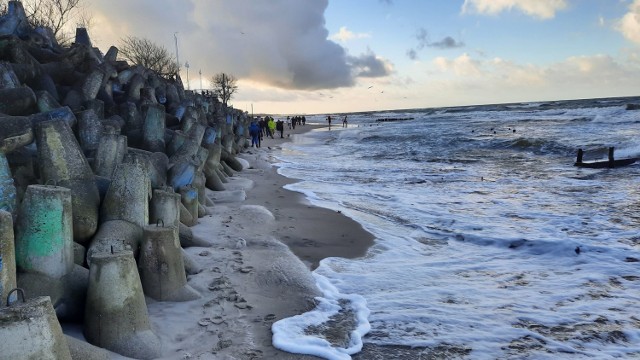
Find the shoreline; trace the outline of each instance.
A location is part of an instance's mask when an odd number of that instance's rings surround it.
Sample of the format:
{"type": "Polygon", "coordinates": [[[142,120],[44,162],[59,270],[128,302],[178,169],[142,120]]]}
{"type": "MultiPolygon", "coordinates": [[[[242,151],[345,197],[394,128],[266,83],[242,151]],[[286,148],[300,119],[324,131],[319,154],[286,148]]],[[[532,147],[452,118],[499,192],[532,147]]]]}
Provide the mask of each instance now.
{"type": "MultiPolygon", "coordinates": [[[[276,222],[283,222],[273,235],[284,243],[313,271],[319,265],[319,261],[327,257],[359,258],[365,255],[369,247],[373,245],[375,237],[363,228],[361,224],[341,213],[333,210],[313,205],[302,193],[286,189],[283,186],[296,183],[301,180],[288,178],[278,173],[278,168],[270,157],[269,161],[272,173],[267,170],[250,178],[260,183],[260,194],[248,193],[246,203],[265,206],[276,216],[276,222]],[[277,199],[270,198],[269,193],[279,195],[277,199]]],[[[289,135],[300,135],[313,130],[327,127],[326,125],[302,125],[291,131],[289,135]]],[[[270,147],[276,147],[268,152],[280,151],[283,143],[293,141],[287,137],[283,139],[268,139],[270,147]]],[[[247,154],[251,154],[254,149],[250,148],[237,156],[242,158],[247,154]]]]}
{"type": "MultiPolygon", "coordinates": [[[[312,205],[300,193],[284,189],[283,186],[297,181],[278,174],[272,158],[273,152],[281,150],[280,144],[291,140],[287,138],[264,139],[262,149],[249,148],[236,156],[249,163],[249,167],[229,178],[225,185],[226,191],[207,191],[207,195],[213,200],[214,206],[208,208],[210,214],[200,219],[198,224],[192,228],[194,236],[208,242],[212,246],[185,248],[186,252],[203,271],[197,274],[188,276],[188,284],[202,295],[201,299],[183,303],[156,302],[146,297],[150,321],[163,342],[163,359],[259,359],[310,360],[318,357],[281,351],[272,345],[271,325],[276,321],[306,312],[315,307],[315,297],[321,295],[310,272],[322,258],[333,256],[358,257],[364,255],[373,242],[373,236],[354,220],[341,213],[312,205]]],[[[308,125],[296,128],[295,134],[301,134],[321,126],[308,125]]]]}

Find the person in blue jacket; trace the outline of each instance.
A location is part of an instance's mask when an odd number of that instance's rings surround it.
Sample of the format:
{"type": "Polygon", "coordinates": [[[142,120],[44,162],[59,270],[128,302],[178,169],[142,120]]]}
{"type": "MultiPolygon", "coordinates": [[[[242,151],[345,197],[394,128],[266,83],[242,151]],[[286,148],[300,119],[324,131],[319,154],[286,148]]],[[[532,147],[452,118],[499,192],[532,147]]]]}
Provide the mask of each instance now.
{"type": "Polygon", "coordinates": [[[260,136],[261,130],[259,125],[254,121],[252,121],[249,127],[249,134],[252,138],[252,142],[251,146],[253,147],[254,145],[259,148],[260,146],[260,136]]]}

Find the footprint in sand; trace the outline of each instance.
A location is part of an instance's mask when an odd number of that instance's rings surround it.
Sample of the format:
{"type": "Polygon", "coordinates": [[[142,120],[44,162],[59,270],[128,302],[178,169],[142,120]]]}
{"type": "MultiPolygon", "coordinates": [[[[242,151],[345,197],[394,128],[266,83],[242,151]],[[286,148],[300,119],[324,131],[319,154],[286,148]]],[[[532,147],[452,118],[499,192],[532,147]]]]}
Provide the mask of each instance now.
{"type": "Polygon", "coordinates": [[[253,271],[255,269],[251,266],[247,266],[247,267],[240,268],[239,271],[242,273],[249,273],[253,271]]]}
{"type": "Polygon", "coordinates": [[[247,360],[252,360],[262,358],[263,354],[264,353],[260,350],[256,349],[251,349],[244,353],[247,358],[247,360]]]}
{"type": "Polygon", "coordinates": [[[218,291],[227,290],[232,288],[228,278],[224,276],[220,276],[222,277],[216,278],[208,285],[208,289],[212,291],[218,291]]]}
{"type": "Polygon", "coordinates": [[[248,305],[245,300],[241,302],[236,303],[233,305],[239,309],[252,309],[252,306],[248,305]]]}
{"type": "Polygon", "coordinates": [[[234,343],[231,340],[225,339],[221,339],[214,347],[212,350],[214,351],[218,351],[229,347],[234,343]]]}
{"type": "Polygon", "coordinates": [[[222,323],[226,321],[221,317],[223,316],[215,316],[211,318],[210,317],[210,322],[216,325],[222,324],[222,323]]]}

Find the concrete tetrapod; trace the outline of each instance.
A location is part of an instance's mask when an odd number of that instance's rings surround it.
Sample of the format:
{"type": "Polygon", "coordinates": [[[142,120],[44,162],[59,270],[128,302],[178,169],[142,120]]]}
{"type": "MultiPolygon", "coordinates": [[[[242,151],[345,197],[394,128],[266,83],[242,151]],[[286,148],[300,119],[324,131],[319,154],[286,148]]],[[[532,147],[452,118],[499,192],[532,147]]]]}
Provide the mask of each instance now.
{"type": "Polygon", "coordinates": [[[188,301],[200,298],[200,296],[192,287],[187,284],[183,256],[174,226],[167,226],[149,225],[144,228],[143,242],[140,253],[139,262],[140,277],[145,294],[158,301],[188,301]]]}
{"type": "Polygon", "coordinates": [[[197,164],[193,161],[186,161],[175,164],[168,171],[167,177],[168,185],[172,187],[176,193],[182,187],[190,185],[194,180],[196,175],[197,169],[197,164]]]}
{"type": "Polygon", "coordinates": [[[110,251],[112,246],[119,249],[128,244],[136,254],[142,240],[142,228],[149,223],[149,199],[151,195],[151,186],[149,177],[148,162],[144,158],[127,153],[122,163],[118,164],[114,173],[113,178],[102,203],[101,212],[101,224],[87,251],[87,260],[89,264],[93,254],[110,251]]]}
{"type": "Polygon", "coordinates": [[[153,152],[165,152],[165,141],[164,137],[165,131],[165,110],[164,106],[157,104],[149,104],[142,107],[145,114],[142,131],[142,145],[143,149],[153,152]]]}
{"type": "Polygon", "coordinates": [[[31,122],[28,117],[18,116],[13,117],[11,116],[0,116],[0,152],[7,154],[10,153],[16,149],[20,148],[33,142],[34,138],[31,122]]]}
{"type": "Polygon", "coordinates": [[[67,343],[55,314],[49,297],[37,297],[24,302],[18,301],[8,306],[0,305],[0,352],[0,356],[4,359],[27,359],[50,360],[68,360],[72,359],[67,343]]]}
{"type": "Polygon", "coordinates": [[[191,222],[189,222],[187,214],[183,214],[181,209],[181,221],[186,224],[184,225],[193,226],[198,223],[198,204],[199,206],[198,197],[198,190],[190,185],[182,187],[178,190],[181,196],[181,203],[191,216],[191,222]]]}
{"type": "Polygon", "coordinates": [[[150,170],[148,161],[141,157],[128,153],[124,158],[123,162],[117,165],[112,181],[103,201],[101,211],[101,222],[105,222],[111,220],[124,220],[143,227],[149,223],[149,200],[151,196],[151,185],[149,175],[150,170]]]}
{"type": "Polygon", "coordinates": [[[62,120],[53,120],[36,124],[35,129],[38,152],[40,174],[44,183],[53,180],[56,185],[72,189],[73,215],[73,237],[76,242],[84,244],[96,233],[98,222],[98,212],[100,197],[92,170],[68,124],[62,120]]]}
{"type": "Polygon", "coordinates": [[[46,185],[28,185],[18,212],[15,235],[16,261],[18,269],[23,272],[33,272],[45,275],[53,279],[59,279],[72,271],[74,263],[74,259],[72,227],[72,211],[71,190],[63,187],[46,185]]]}
{"type": "Polygon", "coordinates": [[[11,89],[0,89],[0,113],[17,116],[18,115],[27,115],[37,111],[37,104],[36,106],[37,99],[35,94],[31,88],[25,86],[11,89]]]}
{"type": "MultiPolygon", "coordinates": [[[[15,257],[14,240],[13,221],[11,213],[0,209],[0,301],[4,301],[7,297],[9,292],[16,287],[16,270],[15,257]]],[[[7,299],[12,301],[16,299],[7,299]]]]}
{"type": "Polygon", "coordinates": [[[161,341],[153,331],[150,324],[141,282],[132,251],[123,251],[113,253],[97,253],[92,256],[87,296],[84,326],[84,335],[89,343],[112,351],[122,355],[138,359],[152,359],[161,356],[161,341]]]}
{"type": "Polygon", "coordinates": [[[118,164],[122,162],[127,151],[127,137],[122,135],[117,135],[105,134],[100,138],[93,166],[95,175],[102,176],[111,179],[114,172],[118,164]]]}
{"type": "Polygon", "coordinates": [[[78,139],[81,147],[85,154],[91,154],[97,150],[102,134],[102,122],[94,110],[89,109],[89,110],[82,111],[77,114],[78,139]]]}
{"type": "Polygon", "coordinates": [[[85,268],[75,265],[74,256],[74,243],[72,237],[72,204],[71,191],[63,187],[43,185],[30,185],[25,192],[24,197],[19,209],[16,224],[15,236],[17,275],[17,284],[34,296],[49,296],[54,304],[58,318],[72,321],[82,319],[88,272],[85,268]]]}
{"type": "Polygon", "coordinates": [[[0,210],[4,210],[9,212],[15,215],[17,211],[17,192],[8,162],[6,156],[0,151],[0,210]]]}

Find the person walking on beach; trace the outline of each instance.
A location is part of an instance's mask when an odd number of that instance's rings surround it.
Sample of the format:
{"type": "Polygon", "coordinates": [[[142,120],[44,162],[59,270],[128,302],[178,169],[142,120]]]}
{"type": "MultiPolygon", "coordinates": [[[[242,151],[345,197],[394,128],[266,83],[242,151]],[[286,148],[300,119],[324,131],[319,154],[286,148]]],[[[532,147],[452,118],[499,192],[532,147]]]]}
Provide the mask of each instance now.
{"type": "Polygon", "coordinates": [[[261,117],[259,117],[258,126],[259,124],[260,132],[260,140],[262,140],[264,135],[266,131],[266,124],[265,119],[264,119],[261,117]]]}
{"type": "Polygon", "coordinates": [[[347,115],[344,115],[343,122],[343,127],[346,128],[347,126],[347,115]]]}
{"type": "Polygon", "coordinates": [[[330,114],[328,117],[327,115],[327,119],[329,126],[329,130],[331,127],[331,119],[332,121],[330,114]]]}
{"type": "Polygon", "coordinates": [[[260,146],[260,140],[261,130],[259,125],[254,121],[250,123],[249,129],[249,133],[252,139],[252,143],[251,146],[254,147],[254,144],[258,149],[260,146]]]}
{"type": "Polygon", "coordinates": [[[279,131],[281,139],[282,137],[283,139],[284,123],[282,120],[278,120],[276,123],[276,130],[279,131]]]}
{"type": "Polygon", "coordinates": [[[275,132],[276,126],[275,122],[273,118],[269,116],[269,117],[267,124],[268,134],[272,139],[275,137],[273,136],[275,132]]]}

